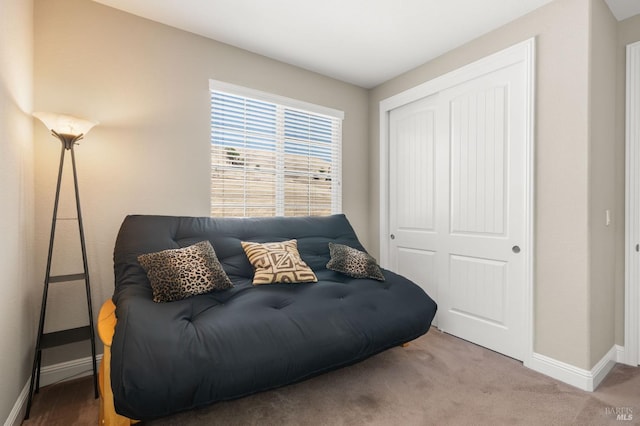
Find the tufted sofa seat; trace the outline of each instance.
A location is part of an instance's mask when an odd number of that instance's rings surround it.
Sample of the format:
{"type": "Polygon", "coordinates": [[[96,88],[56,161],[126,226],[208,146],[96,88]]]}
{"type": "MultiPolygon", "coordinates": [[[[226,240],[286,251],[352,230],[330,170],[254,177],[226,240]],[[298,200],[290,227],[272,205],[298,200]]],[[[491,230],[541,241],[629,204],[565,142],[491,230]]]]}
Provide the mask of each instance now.
{"type": "Polygon", "coordinates": [[[114,250],[115,291],[112,299],[116,307],[117,322],[111,348],[111,384],[116,412],[129,418],[150,419],[292,383],[320,373],[351,364],[389,348],[414,339],[427,332],[436,311],[436,304],[421,288],[401,276],[384,270],[385,282],[366,279],[354,279],[325,268],[330,258],[328,243],[333,242],[364,250],[344,214],[324,217],[231,219],[155,216],[127,216],[122,224],[114,250]],[[144,271],[137,261],[137,255],[172,248],[184,247],[208,239],[235,287],[168,303],[153,303],[151,288],[144,271]],[[308,284],[288,284],[252,285],[253,269],[241,246],[240,241],[269,242],[294,239],[298,239],[298,249],[303,259],[316,273],[319,282],[308,284]]]}

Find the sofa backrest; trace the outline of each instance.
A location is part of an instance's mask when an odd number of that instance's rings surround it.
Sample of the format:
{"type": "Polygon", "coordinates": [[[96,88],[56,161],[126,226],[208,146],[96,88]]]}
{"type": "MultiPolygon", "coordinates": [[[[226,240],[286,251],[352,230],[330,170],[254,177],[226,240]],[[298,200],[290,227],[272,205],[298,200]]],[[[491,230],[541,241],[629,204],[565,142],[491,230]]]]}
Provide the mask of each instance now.
{"type": "Polygon", "coordinates": [[[305,217],[230,218],[188,217],[142,215],[130,215],[125,218],[118,234],[114,250],[114,269],[116,286],[124,284],[146,282],[146,275],[136,258],[141,254],[184,247],[206,240],[210,241],[224,269],[231,279],[238,278],[246,279],[253,277],[253,268],[249,262],[241,246],[241,241],[263,242],[276,242],[294,239],[298,240],[298,249],[304,261],[315,271],[325,268],[330,258],[328,243],[333,242],[364,250],[348,220],[343,214],[329,216],[305,217]]]}

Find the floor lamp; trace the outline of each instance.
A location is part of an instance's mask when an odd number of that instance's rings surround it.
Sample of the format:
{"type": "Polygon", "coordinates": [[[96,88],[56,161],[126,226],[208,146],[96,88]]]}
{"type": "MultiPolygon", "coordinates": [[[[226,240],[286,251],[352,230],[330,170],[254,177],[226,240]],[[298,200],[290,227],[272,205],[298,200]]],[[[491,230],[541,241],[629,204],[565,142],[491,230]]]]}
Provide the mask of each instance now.
{"type": "Polygon", "coordinates": [[[79,341],[90,340],[91,344],[94,387],[95,398],[98,398],[98,391],[95,340],[89,275],[83,226],[79,196],[74,147],[92,127],[99,123],[61,114],[35,112],[34,116],[42,121],[51,132],[62,143],[53,214],[43,293],[37,337],[25,418],[29,418],[35,382],[35,392],[39,392],[42,350],[79,341]],[[71,155],[77,217],[84,272],[76,274],[52,276],[51,269],[59,199],[64,165],[65,155],[68,150],[71,155]],[[43,333],[44,329],[49,283],[84,281],[88,308],[89,326],[75,328],[47,333],[43,333]]]}

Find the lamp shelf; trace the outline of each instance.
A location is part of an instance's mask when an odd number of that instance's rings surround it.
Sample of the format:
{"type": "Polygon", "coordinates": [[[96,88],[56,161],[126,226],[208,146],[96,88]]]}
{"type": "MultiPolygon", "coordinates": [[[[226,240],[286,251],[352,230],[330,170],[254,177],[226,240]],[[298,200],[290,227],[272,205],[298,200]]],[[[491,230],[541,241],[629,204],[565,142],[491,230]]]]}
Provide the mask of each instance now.
{"type": "Polygon", "coordinates": [[[69,329],[46,333],[43,333],[41,340],[41,349],[45,349],[59,346],[91,339],[91,326],[83,326],[77,328],[69,329]]]}
{"type": "Polygon", "coordinates": [[[49,279],[49,283],[66,282],[85,280],[87,275],[83,273],[78,273],[80,274],[71,274],[67,275],[51,276],[49,279]]]}

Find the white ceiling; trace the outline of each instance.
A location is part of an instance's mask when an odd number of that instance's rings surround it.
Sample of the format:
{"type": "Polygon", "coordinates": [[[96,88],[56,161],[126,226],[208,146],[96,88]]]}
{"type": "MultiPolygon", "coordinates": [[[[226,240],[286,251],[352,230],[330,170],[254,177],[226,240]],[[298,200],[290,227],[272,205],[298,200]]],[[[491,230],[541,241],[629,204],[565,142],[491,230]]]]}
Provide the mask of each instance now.
{"type": "MultiPolygon", "coordinates": [[[[105,5],[213,39],[287,63],[366,88],[370,88],[413,68],[552,1],[552,0],[325,0],[317,1],[277,0],[93,0],[105,5]]],[[[630,3],[640,4],[640,0],[606,0],[610,5],[630,3]]]]}

